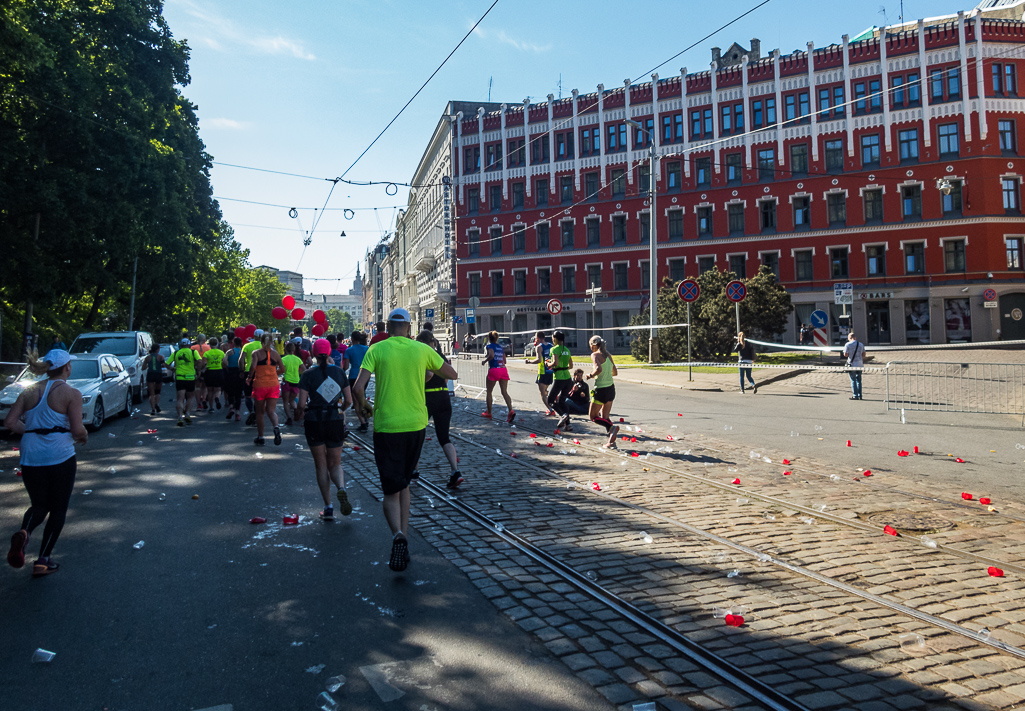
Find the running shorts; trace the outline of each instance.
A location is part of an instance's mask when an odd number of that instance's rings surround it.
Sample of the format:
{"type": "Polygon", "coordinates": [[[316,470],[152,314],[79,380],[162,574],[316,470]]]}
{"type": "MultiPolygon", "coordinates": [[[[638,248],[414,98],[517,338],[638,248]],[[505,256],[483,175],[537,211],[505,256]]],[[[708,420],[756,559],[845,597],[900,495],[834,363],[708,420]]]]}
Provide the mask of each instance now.
{"type": "Polygon", "coordinates": [[[408,432],[394,433],[374,432],[373,437],[375,459],[378,469],[382,490],[385,495],[396,494],[407,488],[412,480],[412,476],[418,464],[425,437],[425,430],[408,432]]]}
{"type": "Polygon", "coordinates": [[[499,368],[489,368],[487,376],[487,381],[509,381],[510,379],[506,367],[501,367],[499,368]]]}
{"type": "Polygon", "coordinates": [[[298,394],[300,388],[298,383],[292,384],[294,383],[283,382],[281,385],[281,389],[283,393],[288,394],[298,394]]]}
{"type": "Polygon", "coordinates": [[[253,387],[253,396],[256,401],[261,401],[269,399],[276,399],[280,398],[280,386],[275,386],[273,387],[253,387]]]}
{"type": "Polygon", "coordinates": [[[195,391],[196,383],[194,379],[185,380],[185,379],[178,378],[175,382],[177,391],[184,391],[187,393],[192,393],[195,391]]]}
{"type": "Polygon", "coordinates": [[[547,374],[539,374],[536,379],[537,384],[551,385],[553,382],[554,375],[551,373],[547,374]]]}
{"type": "Polygon", "coordinates": [[[207,387],[217,389],[223,387],[224,377],[222,370],[208,370],[203,373],[204,381],[207,387]]]}
{"type": "Polygon", "coordinates": [[[325,446],[329,449],[336,449],[342,447],[345,436],[344,420],[315,421],[307,419],[304,423],[306,440],[310,447],[325,446]]]}
{"type": "Polygon", "coordinates": [[[598,388],[593,389],[591,394],[593,403],[604,404],[614,401],[616,393],[614,384],[606,387],[598,388]]]}
{"type": "Polygon", "coordinates": [[[147,371],[146,381],[149,383],[154,383],[161,384],[163,381],[163,376],[162,372],[147,371]]]}

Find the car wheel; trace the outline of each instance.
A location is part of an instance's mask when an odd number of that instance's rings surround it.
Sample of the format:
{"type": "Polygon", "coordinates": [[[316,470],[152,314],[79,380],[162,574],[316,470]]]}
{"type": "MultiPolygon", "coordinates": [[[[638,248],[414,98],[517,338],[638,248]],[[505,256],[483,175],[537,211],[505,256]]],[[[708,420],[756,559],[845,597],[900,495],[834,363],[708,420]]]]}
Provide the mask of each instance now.
{"type": "Polygon", "coordinates": [[[129,389],[132,391],[132,399],[133,403],[138,404],[142,403],[142,394],[143,390],[142,381],[140,380],[138,387],[133,387],[129,389]]]}
{"type": "Polygon", "coordinates": [[[126,394],[124,408],[119,414],[120,417],[127,417],[131,413],[132,405],[132,392],[130,387],[126,394]]]}
{"type": "Polygon", "coordinates": [[[104,422],[105,414],[102,399],[97,399],[96,403],[94,407],[93,417],[89,427],[92,431],[99,430],[104,422]]]}

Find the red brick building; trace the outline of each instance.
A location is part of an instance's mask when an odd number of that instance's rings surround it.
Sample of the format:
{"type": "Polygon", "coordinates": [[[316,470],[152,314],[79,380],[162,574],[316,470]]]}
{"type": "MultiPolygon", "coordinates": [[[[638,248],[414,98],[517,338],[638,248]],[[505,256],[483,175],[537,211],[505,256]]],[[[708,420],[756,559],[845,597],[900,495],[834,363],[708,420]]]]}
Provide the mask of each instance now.
{"type": "Polygon", "coordinates": [[[628,333],[616,329],[640,311],[649,286],[648,134],[625,124],[627,117],[648,128],[657,150],[657,275],[679,280],[716,267],[749,276],[767,264],[791,293],[796,309],[783,340],[795,343],[800,326],[817,307],[830,313],[832,340],[838,343],[848,324],[874,345],[1025,339],[1025,284],[1021,179],[1025,168],[1018,146],[1025,98],[1019,98],[1018,80],[1025,49],[1021,3],[865,33],[862,37],[819,49],[761,58],[759,44],[714,51],[711,70],[666,78],[554,100],[451,118],[459,314],[470,296],[480,296],[475,330],[521,331],[569,325],[602,331],[619,351],[627,347],[628,333]],[[833,283],[854,283],[852,321],[840,320],[841,307],[833,305],[833,283]],[[603,288],[594,319],[583,291],[593,282],[603,288]],[[555,297],[567,308],[553,323],[543,305],[555,297]],[[997,309],[983,306],[995,290],[997,309]]]}

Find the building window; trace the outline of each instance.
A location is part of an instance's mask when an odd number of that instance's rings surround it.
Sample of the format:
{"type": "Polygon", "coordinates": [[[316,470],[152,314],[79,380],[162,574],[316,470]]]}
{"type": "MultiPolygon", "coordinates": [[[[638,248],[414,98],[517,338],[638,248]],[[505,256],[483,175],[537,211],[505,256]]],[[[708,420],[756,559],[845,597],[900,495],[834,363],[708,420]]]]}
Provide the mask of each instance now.
{"type": "Polygon", "coordinates": [[[866,246],[867,268],[867,272],[869,276],[885,276],[885,254],[886,250],[884,245],[866,246]]]}
{"type": "Polygon", "coordinates": [[[830,225],[842,225],[846,223],[846,196],[842,193],[831,193],[827,195],[827,207],[828,221],[830,225]]]}
{"type": "Polygon", "coordinates": [[[473,173],[479,171],[480,165],[480,148],[479,147],[466,148],[464,154],[464,174],[473,173]]]}
{"type": "Polygon", "coordinates": [[[1005,178],[1001,180],[1002,186],[1003,206],[1005,211],[1016,212],[1020,209],[1019,190],[1020,184],[1018,178],[1005,178]]]}
{"type": "Polygon", "coordinates": [[[826,167],[827,171],[835,172],[843,170],[843,141],[839,140],[831,140],[825,142],[825,153],[826,167]]]}
{"type": "Polygon", "coordinates": [[[508,146],[508,164],[510,167],[517,166],[522,166],[526,164],[525,153],[525,141],[522,139],[509,141],[508,146]]]}
{"type": "Polygon", "coordinates": [[[813,254],[811,250],[803,250],[794,252],[795,266],[795,281],[811,281],[813,278],[813,254]]]}
{"type": "Polygon", "coordinates": [[[881,88],[881,84],[880,80],[869,80],[870,107],[870,111],[875,112],[880,111],[882,103],[881,88]]]}
{"type": "Polygon", "coordinates": [[[855,109],[856,113],[861,114],[866,113],[866,103],[864,99],[866,92],[865,85],[862,81],[854,84],[854,91],[855,109]]]}
{"type": "Polygon", "coordinates": [[[481,275],[477,273],[473,273],[469,275],[469,296],[474,297],[480,297],[481,293],[480,285],[481,279],[481,275]]]}
{"type": "Polygon", "coordinates": [[[793,121],[797,118],[796,109],[796,96],[792,94],[784,97],[784,113],[785,121],[793,121]]]}
{"type": "Polygon", "coordinates": [[[818,101],[819,115],[820,120],[828,120],[830,113],[830,88],[820,88],[819,91],[818,101]]]}
{"type": "Polygon", "coordinates": [[[699,186],[708,186],[711,182],[711,158],[705,157],[703,158],[695,158],[695,169],[697,184],[699,186]]]}
{"type": "Polygon", "coordinates": [[[650,287],[650,275],[649,262],[643,260],[640,264],[641,278],[641,282],[642,288],[647,289],[650,287]]]}
{"type": "Polygon", "coordinates": [[[503,295],[503,273],[499,272],[493,272],[491,275],[491,296],[499,296],[503,295]]]}
{"type": "Polygon", "coordinates": [[[494,144],[486,147],[486,161],[485,170],[487,171],[502,170],[502,149],[501,144],[494,144]]]}
{"type": "Polygon", "coordinates": [[[903,219],[906,220],[920,219],[922,214],[921,207],[921,185],[902,186],[903,219]]]}
{"type": "Polygon", "coordinates": [[[738,279],[746,279],[746,254],[740,254],[738,255],[729,255],[729,270],[735,274],[738,279]]]}
{"type": "Polygon", "coordinates": [[[670,241],[678,241],[683,239],[683,210],[670,210],[668,214],[668,232],[670,241]]]}
{"type": "Polygon", "coordinates": [[[999,145],[1002,152],[1007,153],[1016,154],[1016,140],[1015,123],[1011,120],[999,120],[998,125],[999,145]]]}
{"type": "Polygon", "coordinates": [[[740,203],[732,203],[727,206],[728,220],[728,226],[730,234],[743,234],[744,230],[744,206],[740,203]]]}
{"type": "Polygon", "coordinates": [[[672,120],[673,116],[664,116],[662,120],[662,143],[673,143],[672,120]]]}
{"type": "Polygon", "coordinates": [[[587,246],[590,247],[596,247],[600,245],[600,223],[598,219],[589,219],[584,223],[586,224],[587,246]]]}
{"type": "Polygon", "coordinates": [[[940,102],[943,100],[943,71],[939,69],[931,70],[929,83],[930,89],[930,98],[933,103],[940,102]]]}
{"type": "Polygon", "coordinates": [[[947,70],[946,76],[947,84],[947,101],[960,99],[961,93],[960,69],[956,66],[947,70]]]}
{"type": "Polygon", "coordinates": [[[959,216],[962,212],[962,181],[958,180],[949,180],[950,190],[949,194],[945,194],[941,193],[943,212],[945,216],[959,216]]]}
{"type": "Polygon", "coordinates": [[[682,113],[674,115],[674,131],[675,141],[678,142],[683,140],[683,114],[682,113]]]}
{"type": "Polygon", "coordinates": [[[760,202],[760,225],[762,232],[775,231],[776,225],[776,214],[777,204],[775,200],[764,200],[760,202]]]}
{"type": "Polygon", "coordinates": [[[602,287],[601,276],[601,265],[595,265],[593,264],[586,267],[588,284],[587,285],[588,288],[597,287],[602,287]]]}
{"type": "Polygon", "coordinates": [[[706,137],[714,137],[713,112],[711,108],[703,110],[703,132],[706,137]]]}
{"type": "Polygon", "coordinates": [[[573,132],[564,132],[556,135],[556,150],[557,160],[564,160],[574,158],[574,136],[573,132]]]}
{"type": "Polygon", "coordinates": [[[573,176],[565,176],[560,178],[560,199],[563,204],[573,202],[573,176]]]}
{"type": "Polygon", "coordinates": [[[752,103],[752,127],[757,129],[763,126],[763,116],[762,101],[759,100],[752,103]]]}
{"type": "Polygon", "coordinates": [[[808,171],[808,145],[803,143],[790,146],[790,168],[792,176],[805,175],[808,171]]]}
{"type": "Polygon", "coordinates": [[[843,247],[841,248],[834,248],[830,249],[831,275],[834,278],[845,278],[849,276],[848,257],[848,248],[843,247]]]}
{"type": "Polygon", "coordinates": [[[939,151],[941,156],[957,156],[959,149],[959,143],[958,134],[959,128],[957,124],[944,124],[938,126],[938,133],[939,151]]]}
{"type": "Polygon", "coordinates": [[[842,85],[834,87],[833,94],[834,98],[833,103],[833,110],[835,118],[843,116],[845,112],[844,105],[844,88],[842,85]]]}
{"type": "Polygon", "coordinates": [[[964,272],[966,268],[965,263],[965,240],[960,239],[952,240],[947,239],[944,243],[945,271],[948,273],[964,272]]]}
{"type": "Polygon", "coordinates": [[[918,146],[918,129],[903,130],[898,132],[900,157],[900,161],[917,161],[919,155],[918,146]]]}
{"type": "Polygon", "coordinates": [[[686,263],[684,259],[669,259],[669,265],[670,279],[676,283],[685,279],[685,265],[686,263]]]}
{"type": "Polygon", "coordinates": [[[712,208],[708,206],[696,208],[697,222],[697,231],[698,235],[712,235],[712,208]]]}
{"type": "Polygon", "coordinates": [[[550,229],[548,223],[539,223],[536,227],[537,239],[538,243],[537,247],[538,251],[547,250],[549,249],[549,243],[550,229]]]}
{"type": "Polygon", "coordinates": [[[562,276],[563,288],[563,293],[576,293],[575,276],[575,266],[563,266],[561,272],[562,276]]]}
{"type": "Polygon", "coordinates": [[[608,125],[607,128],[606,149],[606,153],[611,153],[619,150],[618,137],[618,133],[616,125],[608,125]]]}
{"type": "Polygon", "coordinates": [[[771,126],[777,123],[776,108],[776,102],[775,98],[768,98],[765,100],[766,112],[766,126],[771,126]]]}
{"type": "Polygon", "coordinates": [[[865,190],[863,194],[865,219],[866,223],[873,222],[882,222],[883,218],[883,211],[882,190],[877,189],[865,190]]]}
{"type": "Polygon", "coordinates": [[[725,156],[726,164],[727,180],[730,182],[739,182],[742,178],[742,154],[738,153],[732,153],[725,156]]]}
{"type": "Polygon", "coordinates": [[[809,116],[810,112],[809,92],[802,92],[798,94],[798,110],[800,118],[805,118],[809,116]]]}
{"type": "Polygon", "coordinates": [[[551,272],[549,268],[539,268],[537,272],[538,276],[538,292],[542,294],[547,294],[551,292],[551,286],[550,279],[551,272]]]}
{"type": "Polygon", "coordinates": [[[520,226],[513,231],[514,248],[514,252],[521,254],[525,252],[525,227],[520,226]]]}
{"type": "Polygon", "coordinates": [[[800,197],[794,197],[792,201],[794,214],[794,222],[795,228],[802,228],[806,229],[810,227],[810,198],[805,195],[800,197]]]}
{"type": "Polygon", "coordinates": [[[531,141],[531,164],[547,163],[550,158],[550,147],[548,134],[544,133],[533,137],[531,141]]]}
{"type": "Polygon", "coordinates": [[[1016,65],[1009,63],[1004,66],[1004,93],[1010,95],[1016,95],[1017,91],[1016,74],[1016,65]]]}
{"type": "Polygon", "coordinates": [[[1024,262],[1022,256],[1023,246],[1023,242],[1022,238],[1008,238],[1006,242],[1007,266],[1009,270],[1022,270],[1024,262]]]}
{"type": "Polygon", "coordinates": [[[734,105],[734,131],[737,133],[743,133],[744,129],[744,107],[742,103],[734,105]]]}
{"type": "Polygon", "coordinates": [[[514,280],[514,295],[526,295],[526,270],[517,270],[513,272],[514,280]]]}
{"type": "Polygon", "coordinates": [[[574,223],[568,220],[561,223],[561,248],[564,250],[569,250],[574,248],[574,223]]]}
{"type": "Polygon", "coordinates": [[[906,268],[907,275],[925,274],[924,253],[924,243],[909,243],[904,245],[906,268]]]}
{"type": "Polygon", "coordinates": [[[698,257],[698,264],[699,274],[711,271],[715,269],[715,257],[698,257]]]}
{"type": "Polygon", "coordinates": [[[720,106],[721,112],[721,120],[720,127],[721,135],[726,135],[732,133],[732,124],[731,119],[732,115],[731,106],[727,105],[720,106]]]}
{"type": "Polygon", "coordinates": [[[501,209],[502,203],[502,189],[501,185],[489,186],[489,209],[492,211],[497,211],[501,209]]]}
{"type": "Polygon", "coordinates": [[[626,239],[626,215],[615,215],[612,217],[613,235],[614,243],[619,244],[625,243],[626,239]]]}
{"type": "Polygon", "coordinates": [[[479,196],[480,198],[479,188],[468,189],[467,198],[467,206],[468,212],[475,213],[479,211],[479,196]]]}
{"type": "Polygon", "coordinates": [[[622,169],[613,169],[611,175],[612,193],[613,197],[621,197],[625,195],[625,184],[626,186],[625,171],[622,169]]]}
{"type": "Polygon", "coordinates": [[[640,233],[640,239],[642,243],[648,243],[650,239],[650,215],[646,213],[639,215],[640,233]]]}
{"type": "Polygon", "coordinates": [[[548,206],[549,188],[549,184],[547,179],[537,179],[535,187],[535,198],[537,206],[548,206]]]}
{"type": "Polygon", "coordinates": [[[759,180],[771,180],[774,178],[775,164],[775,151],[771,149],[758,150],[757,156],[759,180]]]}
{"type": "Polygon", "coordinates": [[[701,135],[701,116],[700,111],[691,111],[691,136],[692,140],[698,139],[701,135]]]}
{"type": "Polygon", "coordinates": [[[880,136],[877,134],[861,136],[861,159],[863,167],[876,166],[880,163],[880,136]]]}
{"type": "Polygon", "coordinates": [[[627,269],[628,265],[625,263],[618,263],[613,265],[614,281],[613,290],[623,291],[628,289],[628,278],[627,269]]]}
{"type": "Polygon", "coordinates": [[[907,80],[906,82],[909,106],[918,106],[921,102],[921,88],[919,80],[919,74],[915,72],[907,74],[907,80]]]}
{"type": "Polygon", "coordinates": [[[502,227],[494,227],[489,230],[489,242],[491,250],[491,254],[496,255],[500,255],[502,252],[502,227]]]}
{"type": "Polygon", "coordinates": [[[773,273],[777,280],[779,279],[779,261],[778,254],[773,252],[767,252],[760,255],[762,265],[768,268],[773,273]]]}
{"type": "Polygon", "coordinates": [[[905,91],[903,87],[904,79],[902,76],[894,76],[891,80],[891,88],[892,106],[895,108],[903,108],[905,101],[905,91]]]}
{"type": "Polygon", "coordinates": [[[514,208],[524,208],[524,183],[520,182],[512,183],[513,205],[514,208]]]}
{"type": "Polygon", "coordinates": [[[667,180],[667,186],[668,190],[679,190],[682,185],[682,169],[680,161],[675,161],[667,164],[666,174],[667,180]]]}
{"type": "Polygon", "coordinates": [[[650,185],[651,177],[650,166],[648,163],[644,163],[638,166],[637,174],[638,186],[638,193],[643,195],[650,193],[650,185]]]}
{"type": "Polygon", "coordinates": [[[590,200],[597,199],[600,191],[600,178],[599,173],[592,172],[585,175],[585,189],[586,193],[585,198],[590,200]]]}
{"type": "Polygon", "coordinates": [[[468,233],[468,247],[470,257],[479,256],[480,250],[480,234],[478,230],[473,230],[468,233]]]}

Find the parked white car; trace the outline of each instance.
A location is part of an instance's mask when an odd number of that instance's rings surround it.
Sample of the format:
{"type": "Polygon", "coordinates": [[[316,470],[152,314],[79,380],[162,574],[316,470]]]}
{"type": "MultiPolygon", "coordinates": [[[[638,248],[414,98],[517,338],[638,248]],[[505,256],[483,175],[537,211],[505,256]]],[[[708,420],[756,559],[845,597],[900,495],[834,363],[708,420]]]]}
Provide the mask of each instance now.
{"type": "MultiPolygon", "coordinates": [[[[131,414],[132,402],[131,377],[118,358],[109,354],[88,354],[79,356],[71,365],[72,369],[67,383],[82,392],[83,406],[83,423],[91,430],[99,429],[106,418],[114,414],[119,414],[123,417],[131,414]]],[[[47,376],[36,376],[26,369],[16,380],[0,391],[0,423],[6,417],[8,412],[24,389],[47,376]]]]}
{"type": "Polygon", "coordinates": [[[69,352],[79,356],[86,354],[112,354],[118,358],[131,378],[133,402],[140,403],[146,390],[145,379],[146,375],[141,366],[143,360],[148,354],[153,342],[152,336],[148,332],[138,331],[127,331],[123,332],[100,332],[80,334],[71,345],[69,352]]]}

